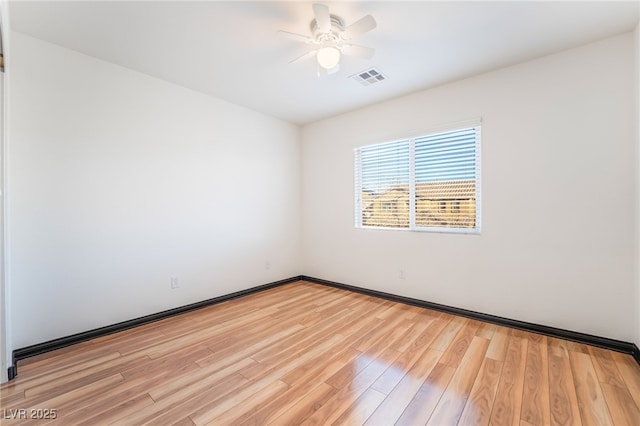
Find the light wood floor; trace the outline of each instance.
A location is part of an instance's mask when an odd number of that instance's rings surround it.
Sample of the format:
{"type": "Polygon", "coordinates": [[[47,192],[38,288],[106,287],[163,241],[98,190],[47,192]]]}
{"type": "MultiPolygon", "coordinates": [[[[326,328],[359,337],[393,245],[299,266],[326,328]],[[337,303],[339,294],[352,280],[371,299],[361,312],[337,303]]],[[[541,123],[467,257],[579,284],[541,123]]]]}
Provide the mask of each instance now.
{"type": "MultiPolygon", "coordinates": [[[[256,424],[289,425],[361,424],[382,425],[403,424],[456,425],[640,425],[640,367],[627,355],[502,327],[305,282],[298,282],[45,354],[20,362],[18,378],[1,388],[2,424],[17,425],[28,421],[5,419],[25,408],[27,416],[47,413],[30,409],[56,410],[58,424],[70,425],[137,424],[223,425],[256,424]]],[[[30,420],[33,424],[45,425],[47,420],[30,420]]]]}

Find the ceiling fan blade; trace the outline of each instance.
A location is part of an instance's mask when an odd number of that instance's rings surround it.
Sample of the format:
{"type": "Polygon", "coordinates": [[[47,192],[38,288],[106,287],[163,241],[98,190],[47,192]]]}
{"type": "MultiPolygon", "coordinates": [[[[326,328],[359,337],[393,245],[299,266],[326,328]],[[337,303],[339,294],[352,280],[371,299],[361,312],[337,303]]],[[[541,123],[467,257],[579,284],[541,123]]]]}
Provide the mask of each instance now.
{"type": "Polygon", "coordinates": [[[342,38],[348,40],[359,35],[367,32],[372,30],[378,25],[372,15],[367,15],[362,18],[354,23],[348,26],[342,33],[342,38]]]}
{"type": "Polygon", "coordinates": [[[375,49],[373,48],[362,46],[350,44],[344,44],[342,48],[343,53],[346,55],[358,57],[368,59],[372,58],[375,53],[375,49]]]}
{"type": "Polygon", "coordinates": [[[300,61],[312,56],[317,53],[317,50],[314,49],[306,52],[303,54],[289,61],[289,63],[292,63],[300,61]]]}
{"type": "Polygon", "coordinates": [[[314,43],[314,40],[310,37],[299,34],[281,30],[276,33],[280,36],[293,40],[309,44],[314,43]]]}
{"type": "Polygon", "coordinates": [[[329,33],[331,30],[331,22],[329,10],[328,6],[321,4],[314,4],[312,5],[315,18],[318,28],[321,33],[329,33]]]}

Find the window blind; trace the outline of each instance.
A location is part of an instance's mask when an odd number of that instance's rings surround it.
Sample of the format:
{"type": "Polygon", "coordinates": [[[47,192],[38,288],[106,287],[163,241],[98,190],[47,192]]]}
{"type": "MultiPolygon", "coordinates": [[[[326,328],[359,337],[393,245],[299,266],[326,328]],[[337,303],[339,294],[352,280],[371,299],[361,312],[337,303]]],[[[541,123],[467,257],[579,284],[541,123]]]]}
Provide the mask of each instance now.
{"type": "Polygon", "coordinates": [[[409,179],[410,175],[409,148],[409,140],[404,140],[359,148],[357,152],[356,170],[357,184],[356,194],[360,197],[359,204],[359,218],[361,226],[404,228],[409,228],[409,179]]]}
{"type": "Polygon", "coordinates": [[[393,228],[446,231],[479,232],[479,158],[480,126],[475,126],[431,134],[410,139],[361,147],[355,150],[355,167],[356,227],[393,228]]]}

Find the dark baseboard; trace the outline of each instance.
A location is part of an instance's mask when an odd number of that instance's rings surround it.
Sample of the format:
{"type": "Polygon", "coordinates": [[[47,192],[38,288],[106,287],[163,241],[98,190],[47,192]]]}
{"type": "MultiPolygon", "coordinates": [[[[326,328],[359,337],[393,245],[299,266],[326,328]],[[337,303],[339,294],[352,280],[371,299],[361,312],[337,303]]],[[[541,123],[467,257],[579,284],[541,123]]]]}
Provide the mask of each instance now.
{"type": "Polygon", "coordinates": [[[636,344],[632,344],[633,346],[632,352],[631,354],[638,364],[640,364],[640,350],[636,344]]]}
{"type": "Polygon", "coordinates": [[[13,380],[17,375],[17,367],[14,365],[13,365],[8,368],[8,380],[13,380]]]}
{"type": "Polygon", "coordinates": [[[636,345],[631,343],[587,334],[573,331],[516,320],[445,305],[364,288],[306,276],[300,276],[302,280],[355,292],[375,297],[434,310],[508,327],[585,344],[632,355],[640,365],[640,351],[636,345]]]}
{"type": "Polygon", "coordinates": [[[12,354],[12,364],[8,369],[8,377],[10,381],[18,375],[17,364],[20,360],[75,344],[174,316],[191,311],[280,286],[301,280],[354,292],[388,300],[461,316],[481,321],[594,346],[631,355],[640,365],[640,350],[636,344],[552,327],[515,320],[412,298],[307,276],[301,275],[258,286],[210,299],[119,323],[14,350],[12,354]]]}
{"type": "Polygon", "coordinates": [[[286,279],[254,287],[225,295],[141,317],[111,325],[91,330],[60,338],[14,350],[12,353],[12,364],[8,369],[8,377],[10,381],[18,375],[18,361],[27,358],[75,344],[118,332],[195,310],[266,290],[300,280],[300,277],[292,277],[286,279]]]}

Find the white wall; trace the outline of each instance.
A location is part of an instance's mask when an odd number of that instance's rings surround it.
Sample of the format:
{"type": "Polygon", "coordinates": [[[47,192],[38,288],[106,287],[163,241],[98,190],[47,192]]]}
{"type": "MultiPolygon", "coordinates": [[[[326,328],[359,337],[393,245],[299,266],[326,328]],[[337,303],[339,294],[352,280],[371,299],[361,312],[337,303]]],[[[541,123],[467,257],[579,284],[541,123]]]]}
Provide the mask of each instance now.
{"type": "MultiPolygon", "coordinates": [[[[7,356],[5,307],[4,282],[4,215],[4,184],[4,180],[2,176],[4,168],[0,165],[0,194],[0,286],[0,383],[7,381],[7,356]]],[[[4,101],[5,97],[4,90],[4,72],[0,72],[0,129],[4,129],[4,101]]],[[[5,158],[2,154],[4,151],[4,130],[0,130],[0,157],[5,158]]]]}
{"type": "Polygon", "coordinates": [[[9,163],[9,223],[12,301],[13,345],[14,349],[160,311],[300,274],[300,170],[299,127],[15,32],[12,36],[11,123],[9,163]],[[170,276],[177,276],[182,288],[170,290],[170,276]]]}
{"type": "Polygon", "coordinates": [[[5,281],[5,200],[5,180],[4,176],[5,172],[5,143],[8,134],[7,129],[7,107],[8,91],[6,90],[7,74],[8,67],[7,63],[9,46],[9,32],[8,3],[4,0],[0,0],[0,26],[2,29],[2,47],[5,66],[5,72],[0,72],[0,383],[7,381],[8,377],[7,372],[8,362],[11,358],[11,349],[9,348],[7,336],[9,335],[8,310],[5,281]]]}
{"type": "MultiPolygon", "coordinates": [[[[304,271],[307,275],[501,316],[628,341],[635,340],[634,224],[635,194],[635,114],[633,37],[631,33],[404,97],[303,127],[303,235],[304,271]],[[471,235],[354,229],[353,149],[359,146],[419,134],[431,127],[482,116],[482,235],[471,235]],[[398,279],[399,269],[406,269],[406,280],[398,279]]],[[[374,85],[361,90],[377,90],[374,85]]]]}
{"type": "Polygon", "coordinates": [[[636,106],[635,114],[636,118],[636,209],[635,217],[636,219],[636,260],[635,264],[636,268],[636,274],[635,278],[636,282],[636,291],[635,298],[636,304],[635,308],[637,321],[636,326],[636,337],[635,341],[636,345],[640,347],[640,21],[639,21],[634,32],[635,48],[636,106]]]}

